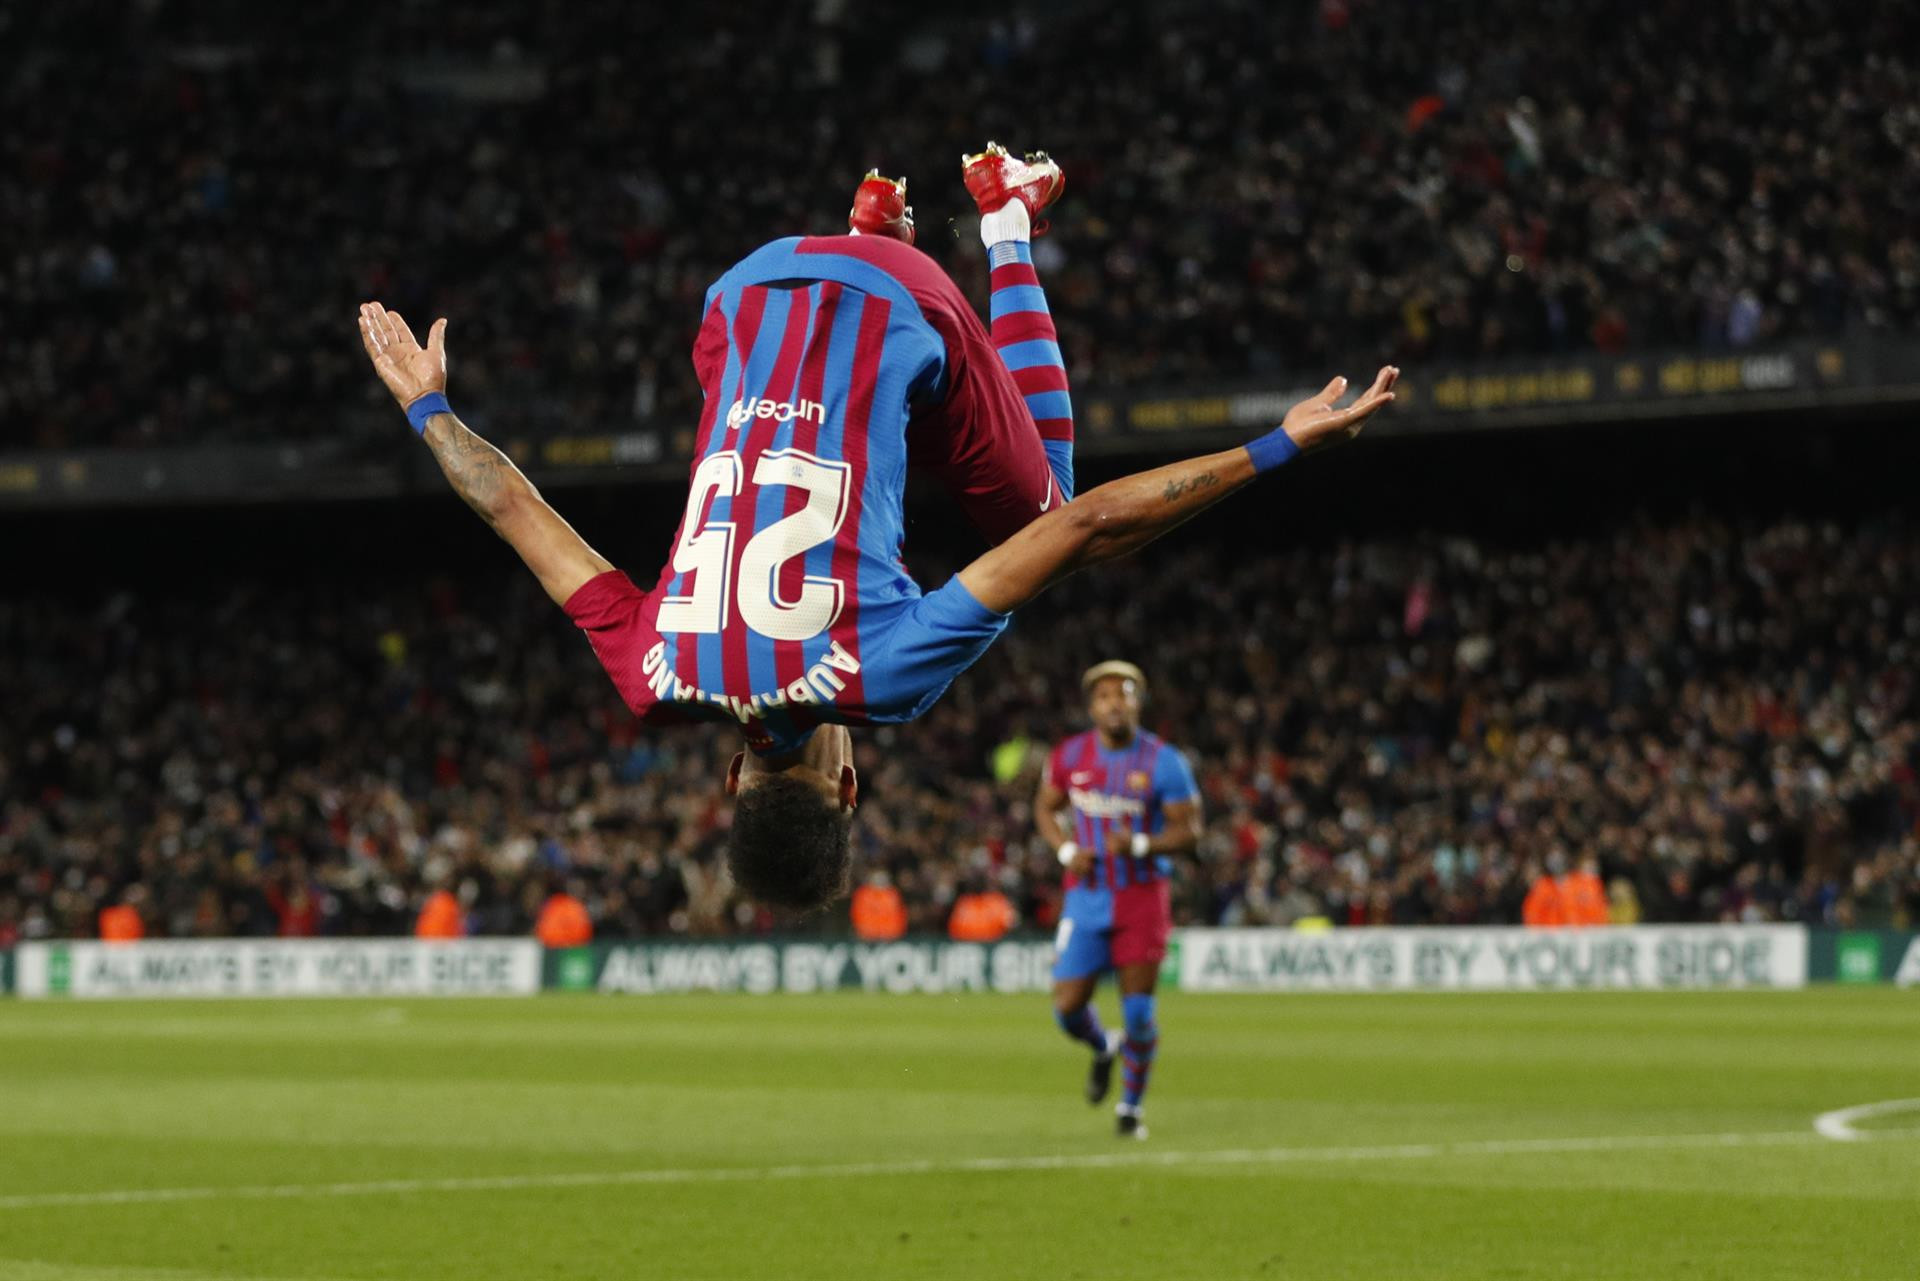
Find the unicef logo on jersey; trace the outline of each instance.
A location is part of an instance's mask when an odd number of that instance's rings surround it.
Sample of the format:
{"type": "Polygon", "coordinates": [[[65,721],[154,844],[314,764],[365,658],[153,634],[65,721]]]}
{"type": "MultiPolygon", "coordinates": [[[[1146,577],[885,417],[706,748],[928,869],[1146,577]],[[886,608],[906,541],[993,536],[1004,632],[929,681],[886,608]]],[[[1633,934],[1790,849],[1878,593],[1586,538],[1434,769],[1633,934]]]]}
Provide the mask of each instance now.
{"type": "Polygon", "coordinates": [[[796,419],[821,425],[825,424],[825,413],[823,403],[804,400],[797,402],[775,402],[767,399],[756,397],[746,401],[736,401],[729,410],[726,421],[729,429],[736,429],[757,418],[783,423],[796,419]]]}

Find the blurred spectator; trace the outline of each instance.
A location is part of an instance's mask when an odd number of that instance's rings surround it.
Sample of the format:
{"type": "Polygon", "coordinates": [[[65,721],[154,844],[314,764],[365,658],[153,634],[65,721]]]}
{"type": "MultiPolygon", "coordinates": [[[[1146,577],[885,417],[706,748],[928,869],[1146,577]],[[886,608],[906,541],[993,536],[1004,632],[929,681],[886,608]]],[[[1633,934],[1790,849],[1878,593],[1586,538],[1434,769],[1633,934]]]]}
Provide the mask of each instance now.
{"type": "Polygon", "coordinates": [[[1600,878],[1597,860],[1584,856],[1574,869],[1561,878],[1561,896],[1565,924],[1572,926],[1596,926],[1609,924],[1609,902],[1600,878]]]}
{"type": "Polygon", "coordinates": [[[865,883],[854,890],[850,907],[850,919],[855,936],[867,941],[887,941],[901,937],[907,930],[907,913],[900,895],[885,872],[877,870],[869,874],[865,883]]]}
{"type": "Polygon", "coordinates": [[[464,914],[455,896],[447,888],[440,888],[428,896],[417,917],[414,929],[415,936],[424,939],[453,939],[465,936],[464,914]]]}
{"type": "Polygon", "coordinates": [[[139,906],[145,897],[144,889],[138,885],[128,886],[119,903],[100,909],[98,921],[99,936],[103,941],[116,943],[139,941],[145,936],[145,928],[139,906]]]}
{"type": "Polygon", "coordinates": [[[983,885],[977,885],[956,898],[948,922],[948,937],[961,942],[995,942],[1005,937],[1018,923],[1018,916],[1010,901],[997,889],[983,885]]]}
{"type": "Polygon", "coordinates": [[[1522,920],[1525,925],[1536,928],[1554,928],[1572,924],[1563,879],[1549,868],[1535,871],[1522,906],[1522,920]]]}
{"type": "Polygon", "coordinates": [[[281,937],[296,938],[313,937],[319,933],[320,919],[319,902],[306,876],[304,866],[293,870],[289,875],[273,879],[265,889],[265,900],[278,922],[276,933],[281,937]]]}
{"type": "Polygon", "coordinates": [[[593,940],[593,924],[586,905],[575,891],[580,888],[575,884],[551,893],[540,907],[533,932],[544,947],[551,948],[565,948],[583,946],[593,940]]]}

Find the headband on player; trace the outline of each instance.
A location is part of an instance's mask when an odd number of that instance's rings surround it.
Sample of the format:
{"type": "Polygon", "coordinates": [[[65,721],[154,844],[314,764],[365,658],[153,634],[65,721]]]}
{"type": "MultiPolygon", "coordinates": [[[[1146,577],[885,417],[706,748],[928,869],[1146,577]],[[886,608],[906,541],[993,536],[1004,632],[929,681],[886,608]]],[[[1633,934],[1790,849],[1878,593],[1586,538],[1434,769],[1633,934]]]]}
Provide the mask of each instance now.
{"type": "Polygon", "coordinates": [[[1083,675],[1081,681],[1083,692],[1089,692],[1097,682],[1105,678],[1117,676],[1135,683],[1143,697],[1146,691],[1146,680],[1140,668],[1123,660],[1108,660],[1090,667],[1083,675]]]}

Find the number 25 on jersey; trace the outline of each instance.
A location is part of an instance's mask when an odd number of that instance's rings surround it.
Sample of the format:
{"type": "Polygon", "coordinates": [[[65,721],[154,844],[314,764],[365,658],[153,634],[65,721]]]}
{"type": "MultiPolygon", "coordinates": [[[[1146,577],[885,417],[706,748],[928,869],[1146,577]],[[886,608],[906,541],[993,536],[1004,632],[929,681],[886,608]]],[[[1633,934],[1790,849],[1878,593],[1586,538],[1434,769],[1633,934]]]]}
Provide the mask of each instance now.
{"type": "Polygon", "coordinates": [[[726,450],[706,457],[693,474],[681,538],[671,559],[674,572],[681,576],[681,594],[668,596],[661,602],[655,627],[662,633],[719,634],[729,625],[731,604],[737,601],[740,622],[772,640],[803,641],[822,633],[838,619],[844,604],[844,585],[828,575],[804,575],[795,599],[782,599],[779,580],[785,563],[836,537],[847,515],[852,475],[846,462],[827,461],[793,448],[764,452],[754,461],[753,487],[786,486],[805,491],[806,505],[753,534],[735,560],[736,526],[732,520],[699,520],[711,500],[740,498],[745,468],[739,451],[726,450]]]}

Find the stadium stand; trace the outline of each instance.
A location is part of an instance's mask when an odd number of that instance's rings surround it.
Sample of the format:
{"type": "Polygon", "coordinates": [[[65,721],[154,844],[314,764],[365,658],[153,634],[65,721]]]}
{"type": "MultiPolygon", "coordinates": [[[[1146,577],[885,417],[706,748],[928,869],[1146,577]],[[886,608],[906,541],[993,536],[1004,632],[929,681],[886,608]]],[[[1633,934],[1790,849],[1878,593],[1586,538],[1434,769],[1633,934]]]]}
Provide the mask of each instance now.
{"type": "MultiPolygon", "coordinates": [[[[1594,857],[1615,894],[1649,921],[1782,919],[1865,925],[1920,919],[1920,603],[1920,529],[1897,511],[1847,525],[1818,520],[1643,519],[1564,539],[1353,537],[1321,555],[1234,552],[1206,537],[1155,557],[1150,575],[1128,568],[1076,578],[1039,604],[924,722],[858,737],[865,803],[855,830],[862,883],[887,872],[915,929],[943,931],[954,898],[971,882],[1000,888],[1030,926],[1051,920],[1058,868],[1032,837],[1029,807],[1046,736],[1077,723],[1077,674],[1091,655],[1126,653],[1153,673],[1149,724],[1195,755],[1209,818],[1200,859],[1181,879],[1176,908],[1186,922],[1517,922],[1533,872],[1594,857]]],[[[735,900],[717,869],[724,813],[714,781],[736,744],[718,731],[639,732],[581,642],[529,581],[476,570],[419,587],[349,574],[73,600],[35,592],[0,598],[0,799],[0,939],[96,933],[102,909],[135,902],[151,936],[409,933],[431,891],[449,888],[473,933],[528,933],[550,893],[574,885],[601,936],[750,932],[794,925],[735,900]]]]}
{"type": "Polygon", "coordinates": [[[685,356],[702,289],[719,270],[764,238],[838,227],[854,180],[869,164],[912,175],[927,247],[984,298],[980,254],[946,222],[961,207],[954,160],[986,135],[1054,150],[1072,175],[1062,232],[1038,247],[1075,386],[1093,389],[1321,372],[1328,363],[1661,348],[1733,350],[1776,339],[1914,327],[1920,314],[1920,86],[1899,51],[1920,47],[1920,13],[1898,0],[1850,5],[1843,40],[1827,6],[1796,0],[1618,6],[1575,0],[1457,6],[1378,3],[1043,6],[1030,18],[964,27],[961,6],[735,0],[721,25],[712,7],[589,3],[449,13],[436,6],[351,6],[324,0],[291,11],[210,0],[153,6],[19,5],[0,15],[0,33],[19,54],[0,75],[0,210],[10,231],[0,254],[0,329],[20,337],[0,374],[7,443],[67,448],[384,432],[352,338],[353,306],[368,296],[454,316],[463,395],[500,421],[581,429],[685,417],[697,395],[685,356]],[[1008,73],[1040,90],[1043,112],[992,87],[1008,73]]]}

